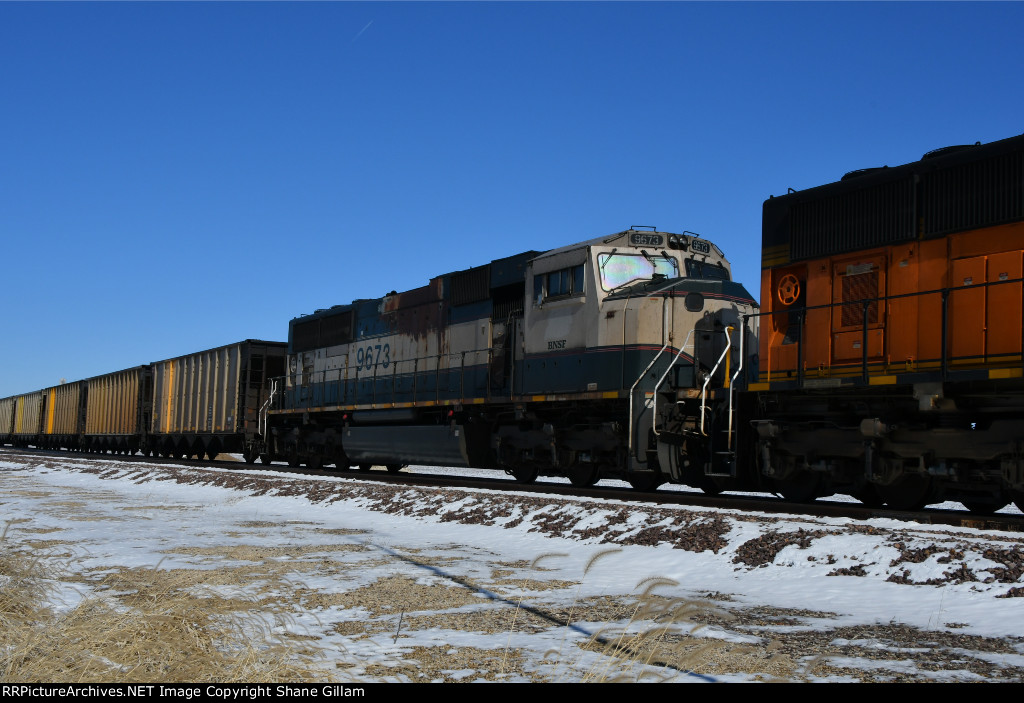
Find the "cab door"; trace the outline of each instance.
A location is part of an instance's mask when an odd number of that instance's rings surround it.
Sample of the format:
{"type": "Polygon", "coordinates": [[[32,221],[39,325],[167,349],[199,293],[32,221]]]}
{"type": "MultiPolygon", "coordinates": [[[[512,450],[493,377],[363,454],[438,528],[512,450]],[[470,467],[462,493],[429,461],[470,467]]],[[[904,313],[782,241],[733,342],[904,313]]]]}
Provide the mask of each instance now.
{"type": "Polygon", "coordinates": [[[1022,331],[1022,289],[1020,283],[999,283],[1022,278],[1022,252],[1015,251],[983,256],[957,259],[952,262],[951,292],[949,298],[949,346],[952,362],[964,364],[979,363],[988,358],[1021,353],[1022,331]]]}

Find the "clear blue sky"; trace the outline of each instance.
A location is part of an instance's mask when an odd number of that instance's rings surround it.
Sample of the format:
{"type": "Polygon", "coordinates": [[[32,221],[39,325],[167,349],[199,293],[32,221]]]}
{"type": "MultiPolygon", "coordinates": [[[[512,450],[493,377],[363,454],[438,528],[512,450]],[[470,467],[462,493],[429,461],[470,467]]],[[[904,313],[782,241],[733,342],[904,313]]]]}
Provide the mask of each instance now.
{"type": "Polygon", "coordinates": [[[607,2],[1,3],[0,8],[0,311],[0,397],[250,338],[285,340],[288,319],[317,309],[423,285],[433,276],[528,250],[552,248],[638,225],[697,232],[717,242],[734,263],[735,275],[757,296],[761,203],[769,196],[834,181],[851,169],[913,161],[934,147],[1004,138],[1024,132],[1024,3],[771,3],[607,2]]]}

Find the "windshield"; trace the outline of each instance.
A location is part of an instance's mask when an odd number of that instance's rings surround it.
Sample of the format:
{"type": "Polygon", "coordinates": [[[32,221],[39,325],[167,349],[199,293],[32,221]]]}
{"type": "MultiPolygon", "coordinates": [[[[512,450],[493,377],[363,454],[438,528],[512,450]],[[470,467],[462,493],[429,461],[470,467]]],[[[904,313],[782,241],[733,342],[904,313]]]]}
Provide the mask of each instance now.
{"type": "Polygon", "coordinates": [[[678,264],[674,258],[667,258],[660,256],[648,257],[638,254],[617,254],[599,254],[598,259],[601,285],[604,291],[609,291],[636,280],[650,280],[654,274],[660,274],[670,278],[678,277],[678,264]]]}

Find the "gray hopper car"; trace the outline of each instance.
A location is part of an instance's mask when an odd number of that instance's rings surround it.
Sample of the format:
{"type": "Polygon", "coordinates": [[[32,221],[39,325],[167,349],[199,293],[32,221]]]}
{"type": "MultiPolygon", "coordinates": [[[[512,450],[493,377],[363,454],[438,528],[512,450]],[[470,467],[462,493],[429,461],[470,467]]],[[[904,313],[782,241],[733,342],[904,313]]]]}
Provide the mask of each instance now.
{"type": "Polygon", "coordinates": [[[215,456],[222,452],[244,452],[247,438],[252,439],[258,432],[258,413],[265,400],[265,379],[284,373],[286,343],[256,340],[245,341],[158,362],[152,363],[152,410],[147,427],[146,449],[162,456],[215,456]]]}

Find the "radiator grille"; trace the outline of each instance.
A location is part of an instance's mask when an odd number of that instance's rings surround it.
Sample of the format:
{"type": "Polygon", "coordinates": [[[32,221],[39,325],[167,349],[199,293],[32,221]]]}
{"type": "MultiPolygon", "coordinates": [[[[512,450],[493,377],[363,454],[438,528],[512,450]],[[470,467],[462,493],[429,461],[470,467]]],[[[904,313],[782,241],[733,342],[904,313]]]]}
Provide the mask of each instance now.
{"type": "Polygon", "coordinates": [[[451,305],[456,306],[476,302],[488,299],[490,292],[490,264],[451,275],[451,305]]]}
{"type": "Polygon", "coordinates": [[[913,179],[909,177],[896,182],[886,183],[840,195],[794,205],[791,214],[791,258],[795,260],[825,256],[868,248],[911,239],[915,236],[914,213],[914,190],[913,179]]]}
{"type": "Polygon", "coordinates": [[[956,165],[924,174],[921,180],[921,202],[922,234],[926,237],[935,237],[959,231],[1000,224],[1024,219],[1024,152],[1017,151],[996,156],[978,162],[956,165]]]}
{"type": "Polygon", "coordinates": [[[347,343],[352,341],[352,319],[353,315],[351,311],[347,311],[340,314],[324,318],[321,321],[319,346],[328,347],[347,343]]]}
{"type": "Polygon", "coordinates": [[[318,343],[320,320],[318,319],[294,324],[292,330],[292,349],[293,353],[311,350],[316,348],[318,343]]]}

